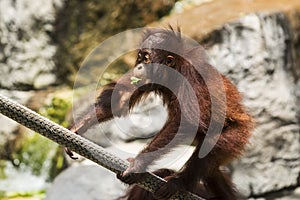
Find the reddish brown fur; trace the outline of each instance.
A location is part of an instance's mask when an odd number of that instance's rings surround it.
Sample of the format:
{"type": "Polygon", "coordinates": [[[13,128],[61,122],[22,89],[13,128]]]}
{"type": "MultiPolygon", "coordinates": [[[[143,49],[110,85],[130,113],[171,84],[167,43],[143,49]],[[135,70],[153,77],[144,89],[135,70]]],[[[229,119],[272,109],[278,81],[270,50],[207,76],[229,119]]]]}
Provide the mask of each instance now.
{"type": "MultiPolygon", "coordinates": [[[[220,79],[215,79],[216,69],[209,65],[206,59],[204,50],[199,46],[191,45],[178,33],[172,30],[150,29],[145,35],[136,64],[135,70],[121,78],[117,83],[110,84],[100,95],[94,105],[97,119],[92,117],[93,110],[88,111],[77,124],[70,129],[77,133],[83,132],[97,121],[101,122],[113,117],[113,113],[120,116],[128,113],[129,109],[152,91],[161,96],[168,108],[169,118],[162,129],[143,150],[139,153],[135,159],[131,159],[130,166],[123,174],[117,175],[121,180],[130,184],[140,181],[142,176],[133,173],[143,170],[156,159],[171,150],[171,148],[164,148],[172,139],[177,138],[173,146],[183,143],[183,138],[190,137],[190,131],[194,128],[197,133],[193,142],[196,147],[194,152],[182,169],[178,173],[173,173],[167,178],[168,182],[154,194],[157,199],[169,199],[176,191],[184,189],[190,190],[198,187],[199,181],[203,182],[205,187],[213,192],[218,199],[231,200],[236,199],[235,190],[229,178],[220,171],[219,167],[226,164],[241,155],[248,141],[252,127],[252,119],[246,112],[241,102],[242,98],[236,87],[222,74],[220,79]],[[200,159],[198,155],[209,126],[211,119],[215,123],[222,124],[222,115],[225,119],[223,128],[217,143],[206,157],[200,159]],[[172,83],[172,92],[166,87],[156,84],[144,84],[142,80],[137,86],[129,83],[130,77],[137,74],[155,81],[160,81],[164,83],[172,83]],[[169,74],[166,68],[153,65],[157,62],[178,71],[191,85],[190,89],[179,79],[169,74]],[[212,119],[212,99],[217,102],[217,117],[212,119]],[[226,99],[219,93],[221,83],[224,87],[226,99]],[[191,92],[195,93],[197,100],[189,99],[191,92]],[[151,36],[155,36],[157,40],[150,41],[151,36]],[[209,85],[215,93],[210,94],[209,85]],[[142,64],[143,70],[136,69],[142,64]],[[151,58],[146,60],[147,52],[151,58]],[[199,116],[199,121],[195,120],[195,116],[199,116]],[[227,106],[222,110],[221,105],[227,106]],[[161,49],[168,46],[168,50],[161,49]],[[128,102],[129,108],[125,106],[128,102]],[[180,101],[185,102],[180,105],[180,101]],[[113,92],[115,96],[111,97],[113,92]]],[[[144,193],[133,188],[135,192],[144,193]]]]}

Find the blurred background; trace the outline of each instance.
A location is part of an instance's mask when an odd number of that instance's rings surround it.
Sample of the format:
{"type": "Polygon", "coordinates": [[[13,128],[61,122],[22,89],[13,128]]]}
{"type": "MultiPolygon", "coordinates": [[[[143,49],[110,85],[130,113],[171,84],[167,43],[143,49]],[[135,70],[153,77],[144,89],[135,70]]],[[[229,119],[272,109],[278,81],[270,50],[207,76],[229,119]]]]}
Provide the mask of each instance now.
{"type": "MultiPolygon", "coordinates": [[[[110,53],[103,51],[91,57],[91,51],[108,38],[126,30],[148,26],[155,27],[180,26],[183,33],[201,43],[206,49],[211,62],[234,82],[243,94],[245,103],[256,120],[256,128],[243,158],[227,166],[237,187],[243,196],[249,199],[300,199],[300,42],[300,0],[294,0],[140,0],[107,1],[101,0],[76,1],[70,0],[49,0],[45,1],[23,0],[0,0],[0,93],[21,103],[52,120],[67,127],[86,105],[94,100],[89,95],[91,83],[96,81],[99,88],[128,71],[134,64],[134,53],[129,52],[115,60],[110,60],[110,53]],[[88,76],[77,77],[79,68],[86,66],[88,76]],[[109,60],[110,65],[104,69],[102,65],[109,60]]],[[[0,114],[0,199],[22,200],[62,199],[66,200],[89,199],[115,199],[124,194],[125,186],[118,181],[112,173],[82,158],[73,162],[65,156],[63,148],[0,114]]],[[[123,145],[128,151],[140,148],[147,139],[136,139],[151,137],[163,124],[166,118],[165,108],[161,104],[161,100],[155,96],[150,96],[144,104],[140,105],[131,116],[101,124],[83,135],[109,150],[113,150],[113,144],[123,145]],[[144,123],[151,120],[151,126],[145,128],[144,123]],[[132,119],[135,123],[126,123],[132,119]]],[[[121,40],[119,48],[126,42],[121,40]]],[[[174,168],[180,167],[175,164],[174,168]]]]}

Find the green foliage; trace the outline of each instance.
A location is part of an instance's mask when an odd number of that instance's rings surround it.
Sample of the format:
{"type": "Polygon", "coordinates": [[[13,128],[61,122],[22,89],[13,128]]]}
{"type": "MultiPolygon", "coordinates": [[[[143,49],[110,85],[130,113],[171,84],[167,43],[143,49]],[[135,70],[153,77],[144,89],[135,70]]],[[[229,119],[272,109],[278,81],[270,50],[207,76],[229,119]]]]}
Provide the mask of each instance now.
{"type": "Polygon", "coordinates": [[[66,114],[67,114],[71,107],[71,98],[65,98],[57,97],[53,97],[53,98],[50,104],[46,106],[42,109],[40,110],[40,114],[61,125],[65,127],[69,126],[68,125],[68,123],[65,119],[66,114]]]}
{"type": "Polygon", "coordinates": [[[21,148],[16,152],[13,155],[15,163],[16,164],[21,167],[23,167],[31,170],[33,174],[38,175],[36,176],[41,175],[44,173],[48,173],[47,170],[49,170],[51,165],[51,160],[48,159],[51,158],[55,155],[56,150],[58,147],[58,145],[34,132],[32,135],[27,137],[22,140],[21,148]]]}
{"type": "Polygon", "coordinates": [[[29,192],[18,192],[10,193],[2,192],[0,189],[0,199],[3,200],[15,200],[20,199],[21,196],[23,200],[27,199],[28,196],[28,200],[32,199],[33,196],[35,200],[36,199],[40,199],[41,200],[45,198],[45,195],[46,191],[44,190],[29,192]]]}
{"type": "MultiPolygon", "coordinates": [[[[38,175],[45,175],[49,179],[54,178],[64,167],[64,160],[62,151],[59,145],[48,139],[43,137],[36,133],[31,133],[26,136],[20,143],[18,150],[13,154],[14,161],[17,166],[26,168],[31,170],[33,174],[38,175]]],[[[68,113],[71,107],[71,92],[64,92],[61,98],[62,95],[54,95],[50,103],[44,107],[40,109],[40,114],[61,125],[67,128],[68,123],[65,119],[66,114],[68,113]]]]}
{"type": "MultiPolygon", "coordinates": [[[[0,179],[2,179],[6,178],[6,176],[5,172],[6,162],[4,160],[0,160],[0,179]]],[[[1,190],[0,192],[0,198],[1,196],[1,190]]]]}

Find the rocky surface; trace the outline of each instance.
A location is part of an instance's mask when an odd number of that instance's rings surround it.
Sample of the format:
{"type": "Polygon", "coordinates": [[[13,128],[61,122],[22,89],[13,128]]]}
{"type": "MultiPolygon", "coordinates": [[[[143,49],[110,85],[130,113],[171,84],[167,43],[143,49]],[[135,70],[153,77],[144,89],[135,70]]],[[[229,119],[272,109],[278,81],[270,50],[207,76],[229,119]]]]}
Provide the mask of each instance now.
{"type": "Polygon", "coordinates": [[[39,1],[21,0],[17,1],[5,0],[0,1],[0,83],[0,87],[10,89],[14,88],[23,90],[34,89],[32,88],[39,89],[48,86],[56,82],[56,77],[53,73],[55,66],[53,59],[56,51],[56,47],[50,44],[51,40],[49,34],[53,29],[52,23],[55,21],[55,9],[61,5],[62,1],[58,0],[53,0],[45,2],[39,1]]]}
{"type": "Polygon", "coordinates": [[[102,200],[111,199],[116,199],[124,194],[124,190],[127,187],[115,178],[115,174],[105,169],[94,164],[94,165],[89,164],[87,165],[82,165],[70,168],[56,178],[52,186],[47,192],[46,200],[52,200],[63,199],[68,200],[97,199],[104,199],[102,200]]]}
{"type": "Polygon", "coordinates": [[[242,193],[248,196],[260,196],[266,193],[277,191],[287,188],[294,188],[299,184],[300,164],[300,127],[297,116],[299,109],[297,102],[296,90],[299,89],[295,83],[299,78],[298,76],[296,81],[290,66],[295,64],[291,54],[293,50],[291,47],[291,30],[288,24],[287,17],[281,13],[262,13],[258,14],[251,14],[237,21],[227,24],[222,28],[213,33],[213,46],[207,50],[216,66],[221,72],[227,75],[235,82],[239,89],[244,95],[245,103],[255,118],[257,125],[247,152],[247,156],[234,164],[233,179],[242,193]]]}
{"type": "MultiPolygon", "coordinates": [[[[288,3],[284,1],[280,0],[228,0],[224,1],[212,0],[203,0],[201,5],[185,10],[181,13],[174,15],[168,16],[157,22],[152,24],[154,26],[165,26],[169,24],[176,26],[178,24],[180,25],[184,33],[197,40],[201,40],[208,35],[213,31],[222,27],[227,23],[232,21],[237,20],[249,14],[253,13],[269,11],[274,12],[276,11],[285,12],[295,11],[296,13],[300,5],[300,1],[296,0],[289,0],[288,3]]],[[[298,24],[297,22],[294,24],[298,24]]]]}

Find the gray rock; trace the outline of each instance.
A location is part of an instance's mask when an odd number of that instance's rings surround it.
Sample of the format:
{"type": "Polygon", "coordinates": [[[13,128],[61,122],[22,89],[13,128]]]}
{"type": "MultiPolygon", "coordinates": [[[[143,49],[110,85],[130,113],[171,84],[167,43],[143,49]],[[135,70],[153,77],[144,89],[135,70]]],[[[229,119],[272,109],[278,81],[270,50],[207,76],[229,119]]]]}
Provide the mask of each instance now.
{"type": "Polygon", "coordinates": [[[114,174],[108,170],[96,165],[83,165],[81,166],[73,167],[69,168],[59,175],[55,180],[53,184],[47,191],[45,200],[55,200],[59,199],[68,200],[77,200],[88,199],[101,200],[116,199],[124,194],[125,187],[126,186],[116,179],[115,174],[114,174]]]}
{"type": "Polygon", "coordinates": [[[252,195],[260,195],[264,193],[279,190],[288,187],[297,185],[300,169],[300,127],[297,119],[299,95],[297,99],[296,93],[300,89],[295,84],[293,76],[288,66],[292,64],[289,54],[292,50],[288,44],[290,34],[288,31],[287,20],[283,14],[277,13],[270,14],[266,13],[252,14],[231,23],[226,24],[224,27],[216,31],[220,37],[220,43],[216,43],[210,48],[208,52],[211,57],[212,61],[219,70],[230,77],[244,95],[244,101],[248,108],[255,118],[257,125],[252,138],[245,157],[240,161],[235,162],[233,174],[234,181],[242,193],[247,196],[252,195]]]}
{"type": "Polygon", "coordinates": [[[0,3],[0,87],[5,88],[15,88],[19,89],[40,88],[55,83],[56,79],[51,75],[54,69],[55,65],[53,61],[53,57],[56,51],[56,47],[50,44],[50,38],[47,32],[52,32],[52,24],[55,19],[55,9],[61,6],[62,2],[61,0],[40,1],[20,0],[13,1],[9,0],[1,0],[0,3]]]}

